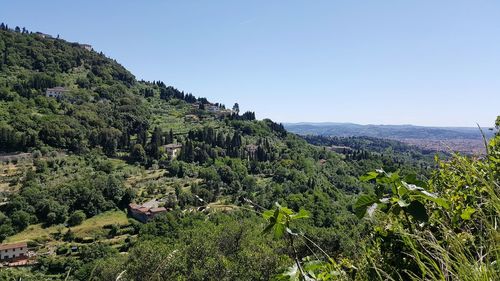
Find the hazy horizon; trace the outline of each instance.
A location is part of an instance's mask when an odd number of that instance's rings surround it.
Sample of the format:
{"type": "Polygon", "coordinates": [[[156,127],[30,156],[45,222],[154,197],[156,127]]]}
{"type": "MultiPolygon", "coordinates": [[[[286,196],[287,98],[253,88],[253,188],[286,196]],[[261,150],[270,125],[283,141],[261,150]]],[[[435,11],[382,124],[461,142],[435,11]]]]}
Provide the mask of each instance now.
{"type": "Polygon", "coordinates": [[[385,125],[408,124],[423,126],[456,127],[492,126],[497,115],[500,102],[500,55],[496,47],[500,44],[499,19],[500,2],[494,1],[430,1],[368,1],[268,2],[234,3],[230,1],[194,1],[178,3],[159,1],[148,2],[108,1],[64,2],[17,1],[2,4],[0,19],[12,27],[18,25],[32,31],[42,31],[67,40],[92,44],[95,50],[103,52],[125,66],[139,79],[159,80],[185,91],[231,107],[237,101],[241,109],[255,111],[258,118],[270,118],[279,122],[330,122],[385,125]]]}
{"type": "MultiPolygon", "coordinates": [[[[336,122],[332,121],[316,122],[301,121],[299,122],[282,122],[282,124],[299,125],[299,124],[310,125],[349,125],[372,126],[409,126],[418,127],[441,128],[455,128],[474,129],[478,129],[477,124],[474,126],[428,126],[424,125],[406,124],[385,124],[365,123],[367,124],[348,122],[336,122]]],[[[482,129],[487,128],[494,127],[494,124],[493,124],[489,126],[484,126],[480,125],[482,129]]]]}

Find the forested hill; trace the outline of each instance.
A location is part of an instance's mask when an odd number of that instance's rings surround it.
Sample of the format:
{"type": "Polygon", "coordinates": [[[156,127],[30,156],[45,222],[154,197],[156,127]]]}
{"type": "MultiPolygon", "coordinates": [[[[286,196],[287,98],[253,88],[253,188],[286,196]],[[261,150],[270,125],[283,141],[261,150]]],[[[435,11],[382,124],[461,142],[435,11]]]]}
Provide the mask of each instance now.
{"type": "Polygon", "coordinates": [[[296,211],[306,207],[311,213],[311,220],[304,224],[310,233],[330,244],[329,252],[356,252],[355,243],[350,237],[358,237],[363,226],[349,209],[353,197],[365,183],[359,182],[358,177],[368,170],[383,165],[380,159],[345,162],[341,155],[311,146],[269,119],[257,121],[253,112],[240,113],[237,103],[228,110],[223,105],[185,93],[160,81],[137,81],[132,74],[115,61],[80,44],[21,29],[11,31],[3,25],[0,32],[0,159],[2,167],[0,181],[0,241],[9,242],[27,241],[36,253],[55,253],[40,256],[32,273],[38,277],[20,275],[26,279],[42,280],[46,274],[64,279],[69,269],[74,280],[89,280],[93,271],[110,271],[115,277],[100,280],[114,279],[127,266],[127,280],[147,280],[151,274],[166,274],[188,280],[265,280],[282,272],[291,262],[282,243],[259,235],[264,226],[264,220],[255,213],[271,207],[278,201],[296,211]],[[171,211],[143,225],[126,216],[128,203],[142,204],[149,201],[171,211]],[[177,251],[175,271],[165,268],[155,273],[153,264],[169,255],[171,249],[177,251]],[[64,87],[60,96],[48,96],[50,89],[64,87]],[[72,245],[81,249],[74,253],[66,251],[72,245]],[[117,252],[132,253],[125,259],[117,252]],[[180,147],[180,151],[172,152],[171,147],[180,147]],[[159,256],[151,255],[150,251],[158,252],[159,256]]]}
{"type": "Polygon", "coordinates": [[[2,60],[0,60],[0,98],[3,102],[0,109],[0,140],[2,150],[13,151],[39,147],[43,144],[72,151],[82,151],[98,145],[102,146],[107,154],[114,154],[117,149],[128,148],[131,136],[135,136],[145,145],[148,131],[151,127],[152,107],[146,103],[146,98],[156,96],[163,100],[177,100],[182,103],[186,102],[193,103],[197,101],[206,104],[206,99],[196,99],[193,95],[182,92],[161,82],[137,82],[132,74],[115,61],[99,53],[85,49],[83,45],[53,38],[41,33],[30,33],[22,31],[12,32],[2,25],[0,45],[2,60]],[[67,90],[62,101],[45,97],[46,88],[63,87],[67,90]]]}

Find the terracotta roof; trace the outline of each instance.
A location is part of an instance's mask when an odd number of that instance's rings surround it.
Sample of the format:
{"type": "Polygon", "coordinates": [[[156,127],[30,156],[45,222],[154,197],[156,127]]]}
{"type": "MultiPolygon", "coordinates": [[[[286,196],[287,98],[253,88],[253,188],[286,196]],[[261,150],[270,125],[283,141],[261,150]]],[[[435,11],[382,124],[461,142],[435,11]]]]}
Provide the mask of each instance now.
{"type": "Polygon", "coordinates": [[[152,213],[156,213],[168,211],[167,210],[165,207],[159,207],[157,208],[151,208],[150,211],[152,213]]]}
{"type": "Polygon", "coordinates": [[[23,266],[28,265],[29,261],[29,260],[25,258],[25,259],[18,260],[14,262],[9,263],[8,265],[11,267],[23,266]]]}
{"type": "Polygon", "coordinates": [[[5,244],[0,245],[0,250],[4,250],[18,248],[25,248],[27,247],[27,243],[25,242],[19,242],[21,243],[5,244]]]}
{"type": "Polygon", "coordinates": [[[254,151],[258,149],[258,146],[253,144],[250,144],[246,146],[246,149],[249,150],[254,151]]]}
{"type": "Polygon", "coordinates": [[[182,144],[168,144],[163,147],[173,149],[177,148],[181,148],[182,146],[182,144]]]}
{"type": "Polygon", "coordinates": [[[68,91],[65,87],[61,87],[59,86],[57,87],[51,88],[47,88],[47,91],[68,91]]]}
{"type": "Polygon", "coordinates": [[[139,205],[132,203],[128,205],[130,206],[129,207],[132,209],[138,209],[141,207],[139,205]]]}

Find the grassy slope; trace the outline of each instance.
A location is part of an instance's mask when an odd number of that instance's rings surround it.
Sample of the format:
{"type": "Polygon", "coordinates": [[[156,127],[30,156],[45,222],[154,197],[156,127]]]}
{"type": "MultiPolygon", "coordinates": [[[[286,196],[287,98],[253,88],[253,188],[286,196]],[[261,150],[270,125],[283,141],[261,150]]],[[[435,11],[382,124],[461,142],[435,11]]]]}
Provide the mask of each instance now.
{"type": "MultiPolygon", "coordinates": [[[[113,224],[122,225],[128,225],[128,219],[125,213],[121,211],[109,211],[93,217],[86,220],[80,225],[71,228],[76,237],[88,237],[102,232],[104,226],[113,224]]],[[[44,228],[40,223],[35,225],[31,225],[23,231],[6,239],[7,243],[26,241],[33,241],[42,239],[45,240],[52,240],[51,235],[52,233],[56,233],[60,230],[60,226],[52,226],[44,228]]],[[[67,227],[63,227],[63,232],[67,231],[67,227]]]]}

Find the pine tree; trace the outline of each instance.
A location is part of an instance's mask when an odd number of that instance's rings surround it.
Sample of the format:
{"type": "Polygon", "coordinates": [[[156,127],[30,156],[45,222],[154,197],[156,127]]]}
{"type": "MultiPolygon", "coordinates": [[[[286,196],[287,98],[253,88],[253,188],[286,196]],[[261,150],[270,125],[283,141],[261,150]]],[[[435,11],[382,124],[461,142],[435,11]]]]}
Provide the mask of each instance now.
{"type": "Polygon", "coordinates": [[[160,148],[162,141],[162,132],[160,128],[159,127],[155,127],[149,144],[148,149],[149,156],[155,159],[159,159],[160,155],[160,148]]]}
{"type": "Polygon", "coordinates": [[[239,104],[237,103],[236,102],[233,106],[232,110],[237,114],[239,114],[240,109],[239,108],[239,104]]]}
{"type": "Polygon", "coordinates": [[[182,164],[181,164],[178,171],[177,176],[177,177],[182,178],[184,177],[184,169],[182,164]]]}

